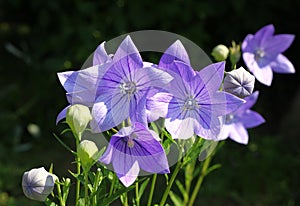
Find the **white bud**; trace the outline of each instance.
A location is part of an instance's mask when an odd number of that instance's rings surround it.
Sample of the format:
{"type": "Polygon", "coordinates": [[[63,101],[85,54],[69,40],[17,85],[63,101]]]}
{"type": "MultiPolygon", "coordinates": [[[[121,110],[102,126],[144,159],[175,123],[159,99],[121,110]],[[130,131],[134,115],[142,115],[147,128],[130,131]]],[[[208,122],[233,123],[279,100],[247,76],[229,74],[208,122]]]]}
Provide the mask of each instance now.
{"type": "Polygon", "coordinates": [[[226,73],[226,75],[224,79],[224,89],[225,91],[230,93],[241,98],[247,97],[248,96],[252,94],[254,87],[255,81],[255,77],[247,71],[242,67],[240,67],[240,68],[226,73]]]}
{"type": "Polygon", "coordinates": [[[66,115],[66,121],[70,127],[72,131],[80,137],[82,133],[86,128],[88,123],[90,122],[92,118],[89,108],[83,105],[77,104],[75,104],[68,108],[66,115]]]}
{"type": "Polygon", "coordinates": [[[48,172],[43,167],[39,168],[36,168],[26,172],[23,174],[22,183],[23,193],[24,191],[25,196],[31,199],[39,201],[45,201],[48,195],[51,194],[54,188],[55,182],[58,178],[55,175],[48,172]]]}
{"type": "Polygon", "coordinates": [[[81,141],[77,148],[77,154],[81,161],[81,163],[83,167],[85,170],[89,170],[90,168],[93,164],[97,158],[98,150],[98,148],[94,142],[89,140],[85,140],[81,141]]]}
{"type": "Polygon", "coordinates": [[[221,62],[219,61],[223,61],[227,59],[229,53],[229,49],[224,45],[220,44],[213,48],[211,55],[216,59],[214,60],[221,62]]]}

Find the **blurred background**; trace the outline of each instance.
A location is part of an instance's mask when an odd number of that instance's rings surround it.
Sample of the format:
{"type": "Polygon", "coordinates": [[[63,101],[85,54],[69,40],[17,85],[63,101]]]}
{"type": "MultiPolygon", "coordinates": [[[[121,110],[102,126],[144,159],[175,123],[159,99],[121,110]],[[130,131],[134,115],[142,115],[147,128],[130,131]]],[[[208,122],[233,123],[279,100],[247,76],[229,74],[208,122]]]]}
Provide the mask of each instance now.
{"type": "MultiPolygon", "coordinates": [[[[248,33],[254,33],[263,26],[273,23],[277,33],[288,33],[297,35],[292,45],[284,54],[289,58],[296,68],[296,74],[291,75],[275,74],[271,88],[256,82],[256,90],[260,90],[260,97],[254,109],[262,114],[268,122],[250,131],[250,141],[247,147],[228,140],[214,158],[214,162],[222,164],[222,168],[207,176],[195,205],[253,205],[257,206],[268,205],[285,205],[289,206],[300,205],[300,138],[299,118],[300,114],[300,76],[299,45],[300,39],[298,10],[300,2],[295,0],[278,1],[270,0],[257,1],[235,0],[220,1],[214,0],[193,1],[189,0],[160,1],[156,4],[152,1],[124,0],[99,1],[67,0],[54,0],[48,1],[32,0],[28,1],[16,0],[1,0],[0,5],[0,176],[0,206],[9,205],[44,205],[27,199],[22,193],[21,182],[23,172],[35,167],[44,166],[47,170],[53,162],[56,175],[68,175],[65,169],[73,167],[70,154],[54,139],[53,134],[61,130],[55,124],[55,119],[59,111],[67,105],[64,92],[55,73],[68,70],[78,70],[87,58],[102,41],[107,41],[122,34],[139,30],[152,29],[173,32],[188,38],[209,54],[214,46],[221,43],[230,46],[232,41],[241,42],[248,33]]],[[[245,65],[241,59],[239,66],[245,65]]],[[[73,141],[66,138],[65,141],[73,141]]]]}

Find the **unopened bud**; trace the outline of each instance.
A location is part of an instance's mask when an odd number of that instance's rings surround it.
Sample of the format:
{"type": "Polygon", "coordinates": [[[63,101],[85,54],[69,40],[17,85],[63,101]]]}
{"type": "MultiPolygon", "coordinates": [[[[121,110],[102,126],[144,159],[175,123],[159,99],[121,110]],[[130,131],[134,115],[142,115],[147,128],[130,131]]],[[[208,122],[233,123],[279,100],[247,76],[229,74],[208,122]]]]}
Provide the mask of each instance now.
{"type": "Polygon", "coordinates": [[[215,58],[215,60],[219,62],[223,61],[227,59],[229,53],[229,49],[224,45],[220,44],[213,48],[211,55],[215,58]]]}
{"type": "Polygon", "coordinates": [[[236,65],[236,64],[240,59],[241,55],[240,46],[239,44],[236,44],[233,40],[232,45],[229,49],[230,51],[230,61],[232,65],[236,65]]]}
{"type": "Polygon", "coordinates": [[[240,68],[226,73],[226,75],[224,79],[224,89],[225,91],[230,93],[241,98],[247,97],[248,96],[252,94],[254,87],[255,81],[255,77],[247,71],[242,67],[240,67],[240,68]]]}
{"type": "Polygon", "coordinates": [[[90,122],[92,118],[89,108],[83,105],[77,104],[75,104],[68,108],[66,115],[66,121],[70,127],[74,134],[75,133],[80,138],[82,133],[86,128],[88,123],[90,122]]]}
{"type": "Polygon", "coordinates": [[[24,191],[25,196],[31,199],[39,201],[45,201],[48,195],[51,194],[54,188],[55,182],[58,178],[55,175],[48,172],[43,167],[35,169],[36,168],[26,172],[23,174],[22,183],[23,193],[24,191]]]}
{"type": "Polygon", "coordinates": [[[82,166],[85,170],[89,170],[90,168],[93,164],[98,158],[97,156],[98,152],[98,148],[94,142],[89,140],[85,140],[81,141],[77,148],[77,154],[81,161],[82,166]]]}

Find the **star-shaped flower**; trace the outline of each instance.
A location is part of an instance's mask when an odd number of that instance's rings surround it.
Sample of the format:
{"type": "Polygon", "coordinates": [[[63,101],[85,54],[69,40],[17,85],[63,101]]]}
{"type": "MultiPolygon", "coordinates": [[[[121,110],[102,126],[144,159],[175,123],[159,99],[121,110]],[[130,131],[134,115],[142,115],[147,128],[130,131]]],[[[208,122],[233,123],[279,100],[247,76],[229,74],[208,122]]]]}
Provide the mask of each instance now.
{"type": "MultiPolygon", "coordinates": [[[[165,88],[165,92],[161,92],[156,94],[148,100],[147,105],[149,113],[160,114],[166,118],[165,123],[166,128],[173,138],[186,139],[190,138],[195,134],[207,139],[216,140],[222,124],[222,116],[231,112],[239,107],[244,101],[237,97],[228,93],[219,91],[224,75],[225,63],[223,62],[210,65],[198,72],[194,71],[189,64],[187,53],[181,43],[177,41],[170,47],[162,57],[158,67],[170,73],[174,78],[169,85],[165,88]]],[[[155,120],[158,115],[150,115],[150,119],[155,120]]]]}
{"type": "Polygon", "coordinates": [[[104,163],[108,164],[112,163],[114,170],[122,183],[127,187],[133,184],[138,175],[139,175],[140,169],[150,173],[158,173],[160,174],[169,173],[169,168],[167,158],[164,150],[162,146],[158,140],[154,136],[155,131],[150,131],[143,125],[139,123],[135,123],[134,126],[127,127],[123,127],[119,132],[111,137],[109,144],[104,154],[99,160],[104,163]]]}
{"type": "Polygon", "coordinates": [[[294,35],[286,34],[274,35],[274,25],[268,25],[258,30],[254,35],[250,34],[247,35],[242,44],[243,58],[249,70],[253,73],[257,80],[266,85],[270,86],[273,78],[273,72],[282,73],[294,73],[295,70],[293,65],[284,55],[280,54],[289,48],[294,39],[294,35]]]}
{"type": "Polygon", "coordinates": [[[110,66],[102,78],[97,88],[97,96],[96,103],[93,105],[92,112],[93,119],[91,123],[92,130],[95,132],[100,132],[108,130],[118,125],[123,121],[128,118],[133,122],[147,123],[146,112],[146,98],[149,91],[154,87],[161,88],[170,82],[173,78],[167,72],[151,67],[149,63],[143,61],[137,49],[129,36],[127,36],[120,45],[115,54],[110,66]]]}
{"type": "Polygon", "coordinates": [[[237,142],[243,144],[247,144],[249,139],[247,129],[250,128],[256,127],[265,122],[264,118],[258,113],[249,109],[256,103],[259,94],[258,90],[252,94],[252,95],[245,98],[246,102],[246,103],[241,106],[235,111],[232,113],[227,115],[226,118],[225,124],[223,125],[222,130],[218,138],[220,140],[226,139],[228,137],[237,142]]]}
{"type": "Polygon", "coordinates": [[[111,56],[106,53],[104,46],[105,41],[98,46],[93,55],[93,66],[82,70],[77,71],[73,71],[61,72],[57,74],[60,82],[66,91],[67,99],[70,105],[66,107],[58,114],[56,122],[57,124],[61,120],[66,117],[67,110],[71,105],[78,104],[84,105],[88,107],[92,107],[97,97],[97,86],[99,81],[102,77],[108,68],[110,64],[111,60],[111,56]]]}

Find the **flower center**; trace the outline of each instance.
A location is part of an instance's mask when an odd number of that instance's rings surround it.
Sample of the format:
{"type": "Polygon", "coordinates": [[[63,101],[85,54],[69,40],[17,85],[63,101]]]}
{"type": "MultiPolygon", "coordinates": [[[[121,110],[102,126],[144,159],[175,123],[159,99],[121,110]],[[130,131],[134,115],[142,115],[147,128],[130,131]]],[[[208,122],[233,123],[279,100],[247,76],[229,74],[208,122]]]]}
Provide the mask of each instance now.
{"type": "Polygon", "coordinates": [[[136,83],[134,82],[125,82],[121,84],[120,87],[122,93],[132,95],[130,94],[134,94],[136,91],[136,83]]]}
{"type": "Polygon", "coordinates": [[[232,123],[234,119],[234,115],[232,114],[228,114],[227,116],[226,114],[225,124],[231,124],[232,123]]]}
{"type": "Polygon", "coordinates": [[[263,49],[259,48],[257,50],[256,48],[255,55],[255,60],[258,60],[264,57],[265,55],[265,53],[263,49]]]}
{"type": "Polygon", "coordinates": [[[133,138],[134,140],[137,136],[137,134],[133,133],[131,134],[130,134],[127,141],[127,145],[129,148],[133,148],[135,143],[134,144],[133,138]]]}
{"type": "Polygon", "coordinates": [[[198,103],[193,97],[189,97],[185,100],[184,105],[184,110],[193,110],[199,107],[198,103]]]}
{"type": "Polygon", "coordinates": [[[134,147],[134,143],[133,139],[129,138],[128,138],[127,142],[127,146],[130,148],[133,148],[134,147]]]}

